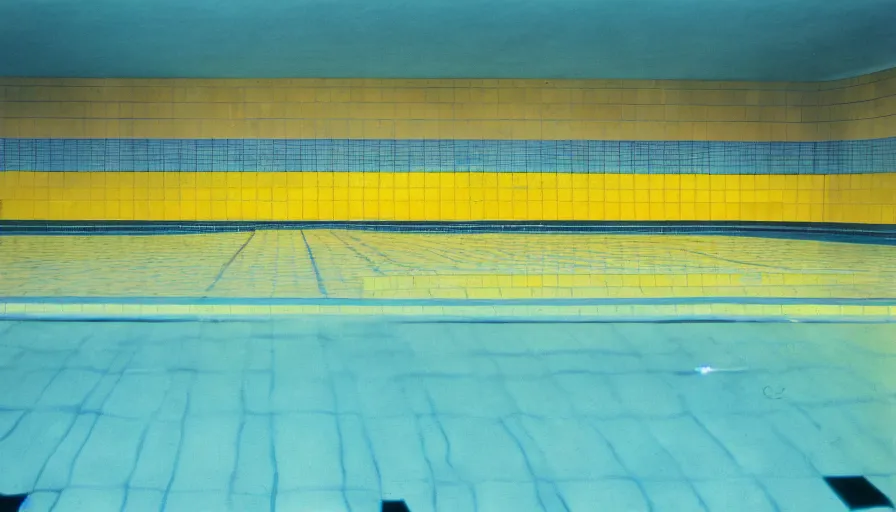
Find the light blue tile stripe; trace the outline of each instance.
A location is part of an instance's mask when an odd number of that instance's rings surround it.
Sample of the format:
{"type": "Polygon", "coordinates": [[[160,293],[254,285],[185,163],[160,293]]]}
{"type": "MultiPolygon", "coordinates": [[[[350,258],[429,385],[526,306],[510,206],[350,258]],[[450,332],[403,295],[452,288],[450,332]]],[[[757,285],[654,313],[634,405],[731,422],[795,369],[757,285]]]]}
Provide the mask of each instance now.
{"type": "Polygon", "coordinates": [[[0,170],[63,171],[209,171],[464,172],[524,172],[656,174],[819,174],[896,172],[896,138],[848,141],[800,142],[619,141],[524,141],[476,140],[222,139],[8,139],[0,139],[0,170]]]}

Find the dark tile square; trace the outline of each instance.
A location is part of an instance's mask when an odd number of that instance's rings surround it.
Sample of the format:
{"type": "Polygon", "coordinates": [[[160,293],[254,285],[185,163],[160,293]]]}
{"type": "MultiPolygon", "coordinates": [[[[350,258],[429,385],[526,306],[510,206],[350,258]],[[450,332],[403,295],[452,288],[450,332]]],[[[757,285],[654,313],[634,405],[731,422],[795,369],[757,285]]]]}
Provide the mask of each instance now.
{"type": "Polygon", "coordinates": [[[0,512],[18,512],[23,502],[27,499],[27,495],[0,495],[0,512]]]}
{"type": "Polygon", "coordinates": [[[410,511],[407,505],[403,500],[393,501],[387,501],[382,501],[381,512],[410,512],[410,511]]]}
{"type": "Polygon", "coordinates": [[[831,488],[849,508],[851,510],[857,510],[876,507],[893,507],[891,500],[863,476],[834,476],[823,478],[831,488]]]}

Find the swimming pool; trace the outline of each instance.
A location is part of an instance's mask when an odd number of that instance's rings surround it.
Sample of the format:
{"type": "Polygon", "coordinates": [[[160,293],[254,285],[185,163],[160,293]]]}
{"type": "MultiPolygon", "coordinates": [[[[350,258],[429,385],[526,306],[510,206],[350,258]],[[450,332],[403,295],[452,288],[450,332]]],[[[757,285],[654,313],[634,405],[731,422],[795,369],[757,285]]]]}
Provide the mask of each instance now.
{"type": "Polygon", "coordinates": [[[825,482],[825,476],[861,475],[891,496],[896,489],[896,446],[892,437],[896,324],[507,322],[447,321],[443,318],[313,316],[246,322],[65,322],[7,321],[0,324],[0,488],[6,493],[31,493],[29,511],[127,510],[204,511],[239,510],[314,511],[379,511],[382,500],[403,501],[411,511],[716,510],[841,511],[847,509],[825,482]]]}
{"type": "MultiPolygon", "coordinates": [[[[26,499],[29,512],[257,511],[366,512],[841,511],[888,504],[895,493],[893,348],[896,294],[896,69],[825,82],[661,81],[647,65],[638,74],[658,79],[497,78],[483,67],[480,76],[407,79],[347,70],[337,78],[308,77],[309,67],[283,78],[253,78],[247,68],[226,78],[93,78],[96,68],[75,73],[83,78],[0,77],[0,512],[26,499]]],[[[722,77],[693,69],[680,76],[722,77]]]]}
{"type": "Polygon", "coordinates": [[[0,494],[28,496],[28,511],[462,511],[713,510],[846,511],[832,477],[853,477],[885,494],[896,495],[896,445],[890,431],[896,415],[896,323],[891,323],[896,302],[896,246],[838,240],[702,235],[547,233],[401,233],[340,229],[277,230],[173,235],[7,235],[0,238],[4,318],[0,329],[0,494]]]}

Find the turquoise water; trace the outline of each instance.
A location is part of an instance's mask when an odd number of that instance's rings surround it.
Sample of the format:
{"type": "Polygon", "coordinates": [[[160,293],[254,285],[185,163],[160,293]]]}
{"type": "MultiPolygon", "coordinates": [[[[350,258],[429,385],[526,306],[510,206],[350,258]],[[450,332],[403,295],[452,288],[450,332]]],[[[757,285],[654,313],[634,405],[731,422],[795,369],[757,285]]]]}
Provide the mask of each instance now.
{"type": "Polygon", "coordinates": [[[843,511],[848,509],[822,477],[860,474],[889,496],[896,496],[896,324],[485,322],[416,317],[402,318],[299,316],[286,319],[238,322],[0,322],[0,494],[29,493],[28,511],[380,511],[382,500],[403,500],[411,512],[513,511],[843,511]]]}

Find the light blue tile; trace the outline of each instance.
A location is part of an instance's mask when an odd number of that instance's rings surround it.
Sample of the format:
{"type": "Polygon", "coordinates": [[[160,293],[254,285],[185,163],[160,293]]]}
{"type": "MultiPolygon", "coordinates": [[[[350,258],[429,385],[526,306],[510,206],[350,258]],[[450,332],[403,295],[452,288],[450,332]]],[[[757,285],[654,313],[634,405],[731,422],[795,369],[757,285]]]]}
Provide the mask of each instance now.
{"type": "Polygon", "coordinates": [[[769,419],[778,434],[793,445],[802,453],[819,473],[825,475],[840,475],[861,474],[862,468],[860,461],[856,460],[853,455],[847,452],[840,436],[836,433],[825,429],[805,413],[796,410],[773,414],[769,419]]]}
{"type": "Polygon", "coordinates": [[[168,494],[165,499],[165,504],[163,512],[217,512],[230,510],[227,492],[221,491],[187,492],[183,491],[175,491],[168,494]]]}
{"type": "Polygon", "coordinates": [[[522,355],[518,356],[512,355],[495,355],[488,358],[496,366],[498,373],[510,377],[526,377],[531,378],[548,375],[548,371],[547,367],[541,358],[534,355],[522,355]]]}
{"type": "Polygon", "coordinates": [[[456,377],[433,376],[427,377],[423,381],[431,399],[436,413],[451,415],[464,415],[476,417],[484,417],[504,416],[519,411],[500,382],[493,379],[487,380],[456,377]]]}
{"type": "Polygon", "coordinates": [[[181,440],[181,424],[169,421],[153,421],[148,426],[129,485],[138,488],[165,489],[171,481],[181,440]]]}
{"type": "Polygon", "coordinates": [[[0,439],[3,439],[16,425],[25,413],[21,411],[0,410],[0,439]]]}
{"type": "Polygon", "coordinates": [[[271,435],[271,419],[267,416],[249,415],[244,418],[240,433],[238,455],[238,464],[236,468],[233,483],[233,492],[243,494],[255,494],[260,495],[269,494],[274,491],[273,441],[271,435]]]}
{"type": "Polygon", "coordinates": [[[69,431],[76,418],[74,414],[59,412],[46,412],[34,411],[24,415],[13,430],[0,439],[0,488],[7,494],[24,494],[32,491],[39,475],[46,462],[69,431]]]}
{"type": "Polygon", "coordinates": [[[528,481],[532,478],[521,443],[517,437],[518,433],[512,431],[494,419],[483,419],[471,417],[464,418],[454,416],[441,418],[440,422],[450,445],[451,460],[452,466],[462,480],[473,482],[492,480],[528,481]]]}
{"type": "Polygon", "coordinates": [[[69,356],[69,351],[50,351],[28,350],[21,355],[16,362],[16,368],[20,370],[58,370],[64,366],[69,356]]]}
{"type": "Polygon", "coordinates": [[[785,479],[760,479],[762,484],[781,512],[800,512],[808,510],[815,512],[845,512],[847,508],[822,478],[787,478],[785,479]]]}
{"type": "MultiPolygon", "coordinates": [[[[522,512],[545,512],[545,508],[536,491],[536,487],[530,482],[479,481],[475,485],[477,510],[499,510],[504,509],[522,512]]],[[[546,512],[560,512],[557,510],[550,510],[546,512]]]]}
{"type": "Polygon", "coordinates": [[[230,497],[230,509],[236,511],[259,511],[263,512],[273,510],[272,503],[272,497],[268,495],[259,495],[233,494],[230,497]]]}
{"type": "Polygon", "coordinates": [[[678,481],[645,481],[641,485],[651,506],[651,510],[655,512],[702,511],[708,510],[689,482],[678,479],[678,481]]]}
{"type": "Polygon", "coordinates": [[[106,489],[66,488],[62,492],[57,503],[53,509],[54,512],[82,512],[87,510],[104,511],[116,511],[121,510],[125,494],[123,489],[114,488],[106,489]]]}
{"type": "MultiPolygon", "coordinates": [[[[282,492],[277,495],[275,512],[314,512],[318,511],[347,512],[351,511],[347,498],[343,493],[334,491],[312,490],[305,490],[301,491],[296,491],[282,492]]],[[[368,507],[372,505],[375,506],[378,504],[374,503],[367,503],[368,507]]]]}
{"type": "Polygon", "coordinates": [[[97,385],[101,377],[100,373],[92,371],[62,369],[44,391],[38,403],[41,407],[72,407],[81,405],[89,394],[97,385]]]}
{"type": "Polygon", "coordinates": [[[346,481],[345,488],[367,490],[379,493],[380,485],[380,475],[364,420],[361,416],[352,414],[338,417],[342,440],[342,455],[346,481]]]}
{"type": "Polygon", "coordinates": [[[96,422],[97,418],[96,414],[79,414],[66,436],[49,459],[43,469],[37,482],[37,487],[44,489],[62,489],[69,484],[74,463],[96,422]]]}
{"type": "Polygon", "coordinates": [[[146,423],[140,420],[118,418],[106,416],[99,416],[83,448],[75,462],[71,480],[71,485],[96,487],[125,486],[136,462],[138,446],[146,428],[146,423]]]}
{"type": "Polygon", "coordinates": [[[194,374],[187,372],[180,372],[170,373],[169,371],[170,383],[163,401],[156,414],[156,419],[163,421],[180,421],[186,413],[187,408],[190,401],[191,389],[194,379],[194,374]]]}
{"type": "Polygon", "coordinates": [[[82,405],[83,410],[100,412],[106,400],[115,388],[120,378],[120,375],[112,374],[107,374],[102,376],[99,382],[89,395],[82,405]]]}
{"type": "Polygon", "coordinates": [[[269,371],[272,366],[272,348],[269,340],[261,339],[256,339],[247,347],[248,353],[246,356],[246,369],[250,371],[269,371]]]}
{"type": "Polygon", "coordinates": [[[326,412],[335,410],[334,395],[333,390],[327,381],[319,380],[309,380],[299,375],[284,371],[274,373],[273,391],[270,396],[272,410],[278,413],[301,412],[326,412]]]}
{"type": "Polygon", "coordinates": [[[103,405],[103,412],[115,416],[131,418],[149,418],[158,410],[164,399],[170,383],[170,376],[166,373],[154,372],[150,373],[134,372],[123,375],[103,405]],[[134,399],[139,396],[139,400],[134,399]]]}
{"type": "Polygon", "coordinates": [[[57,502],[59,498],[59,492],[43,491],[39,491],[29,495],[20,510],[20,512],[52,512],[54,506],[57,502]]]}
{"type": "Polygon", "coordinates": [[[821,434],[828,438],[830,443],[849,455],[851,459],[861,463],[861,470],[854,474],[886,474],[891,472],[896,465],[896,456],[888,445],[866,432],[838,407],[814,407],[806,409],[806,413],[820,426],[821,434]]]}
{"type": "Polygon", "coordinates": [[[686,477],[694,479],[717,478],[728,478],[742,475],[742,471],[732,458],[709,432],[690,417],[681,417],[672,419],[652,420],[648,422],[651,433],[674,458],[686,477]]]}
{"type": "Polygon", "coordinates": [[[696,489],[710,510],[738,512],[771,512],[777,510],[775,505],[766,491],[758,485],[756,481],[747,479],[699,481],[694,483],[696,489]]]}
{"type": "Polygon", "coordinates": [[[327,488],[341,488],[344,484],[340,439],[334,416],[322,414],[279,414],[274,416],[274,434],[276,465],[279,477],[278,489],[284,492],[300,489],[327,488]]]}
{"type": "Polygon", "coordinates": [[[423,481],[430,478],[430,472],[423,453],[422,441],[413,417],[405,415],[400,417],[384,418],[371,417],[366,419],[366,426],[375,458],[379,471],[384,493],[392,485],[405,481],[423,481]]]}
{"type": "Polygon", "coordinates": [[[190,401],[189,414],[196,416],[222,414],[237,414],[242,412],[242,374],[229,372],[212,374],[208,373],[200,373],[196,375],[191,391],[191,395],[202,399],[190,401]]]}
{"type": "MultiPolygon", "coordinates": [[[[0,345],[0,368],[7,368],[13,365],[16,360],[22,355],[23,350],[15,347],[0,345]]],[[[1,332],[0,336],[4,336],[1,332]]]]}
{"type": "Polygon", "coordinates": [[[565,504],[571,510],[648,510],[648,500],[633,480],[620,479],[611,480],[594,480],[586,482],[558,482],[558,488],[565,504]]]}
{"type": "Polygon", "coordinates": [[[547,481],[574,480],[592,480],[613,477],[624,477],[628,474],[616,457],[610,445],[589,425],[584,421],[553,416],[541,417],[522,416],[505,420],[521,444],[528,462],[537,478],[547,481]],[[522,427],[522,432],[517,432],[510,426],[518,424],[522,427]]]}
{"type": "Polygon", "coordinates": [[[174,491],[218,491],[226,493],[229,489],[232,474],[235,468],[239,426],[240,420],[237,414],[193,418],[189,416],[185,423],[183,436],[172,487],[174,491]]]}
{"type": "Polygon", "coordinates": [[[238,340],[222,340],[218,339],[212,340],[203,339],[199,341],[183,343],[180,349],[181,364],[199,371],[212,372],[241,371],[245,365],[245,347],[243,342],[238,340]]]}
{"type": "Polygon", "coordinates": [[[104,372],[110,368],[114,361],[119,355],[117,349],[110,347],[108,341],[102,341],[98,343],[87,340],[84,345],[67,359],[65,364],[67,368],[81,370],[86,370],[100,372],[104,372]]]}
{"type": "Polygon", "coordinates": [[[158,490],[144,489],[138,489],[128,488],[125,498],[125,502],[121,512],[158,512],[161,508],[164,498],[164,492],[158,490]]]}
{"type": "Polygon", "coordinates": [[[470,485],[456,484],[446,484],[442,483],[436,487],[435,506],[435,510],[443,511],[458,510],[477,510],[476,502],[475,500],[476,496],[474,486],[470,485]]]}
{"type": "Polygon", "coordinates": [[[4,333],[4,343],[10,345],[25,348],[43,353],[65,352],[76,349],[91,333],[89,327],[82,324],[71,325],[67,323],[51,324],[40,322],[19,322],[12,325],[8,331],[4,333]]]}
{"type": "Polygon", "coordinates": [[[652,479],[675,479],[684,478],[677,463],[655,438],[643,422],[630,418],[620,418],[594,421],[594,426],[607,441],[615,455],[626,470],[635,478],[652,479]]]}
{"type": "Polygon", "coordinates": [[[666,381],[655,375],[641,374],[619,374],[606,377],[619,400],[623,405],[628,413],[637,417],[649,417],[668,416],[680,414],[685,410],[676,391],[666,381]]]}
{"type": "Polygon", "coordinates": [[[58,372],[51,370],[34,370],[30,371],[12,370],[2,370],[0,374],[0,389],[5,390],[0,396],[0,408],[17,409],[31,408],[39,399],[56,374],[58,372]]]}
{"type": "Polygon", "coordinates": [[[258,372],[249,372],[244,376],[243,393],[245,402],[244,405],[246,412],[254,414],[267,414],[272,411],[271,404],[271,394],[272,378],[270,374],[258,372]]]}
{"type": "Polygon", "coordinates": [[[365,380],[357,384],[358,400],[361,412],[366,416],[377,418],[402,417],[412,414],[414,410],[404,386],[399,382],[393,379],[382,378],[378,375],[367,377],[365,371],[365,380]]]}
{"type": "Polygon", "coordinates": [[[701,418],[702,423],[727,450],[746,473],[758,476],[820,477],[816,470],[809,464],[804,455],[794,448],[791,443],[777,434],[770,423],[766,418],[740,415],[734,416],[712,416],[706,415],[701,418]]]}
{"type": "Polygon", "coordinates": [[[563,392],[563,396],[567,397],[578,414],[599,418],[614,418],[618,417],[626,412],[626,408],[619,400],[614,391],[610,386],[605,376],[595,374],[577,373],[559,374],[554,377],[563,392]]]}

